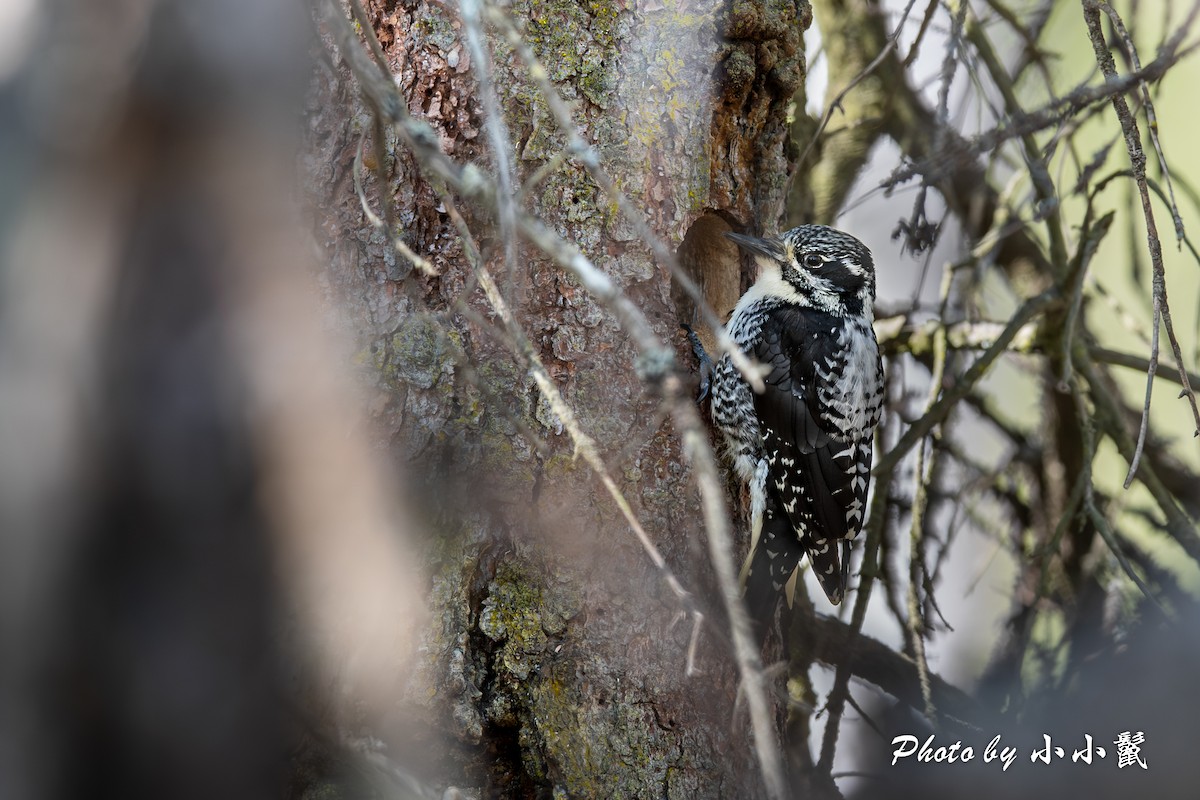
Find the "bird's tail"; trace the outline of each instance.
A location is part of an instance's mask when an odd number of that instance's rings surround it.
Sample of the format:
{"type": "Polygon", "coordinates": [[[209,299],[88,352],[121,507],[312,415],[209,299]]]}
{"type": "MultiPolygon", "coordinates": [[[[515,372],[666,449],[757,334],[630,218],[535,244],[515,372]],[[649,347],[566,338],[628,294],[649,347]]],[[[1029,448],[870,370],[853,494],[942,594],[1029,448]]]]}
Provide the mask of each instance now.
{"type": "Polygon", "coordinates": [[[760,641],[764,639],[773,622],[776,610],[788,584],[804,554],[804,550],[787,517],[772,501],[768,501],[763,513],[761,533],[755,547],[748,560],[748,568],[745,572],[745,590],[744,597],[750,617],[760,641]]]}
{"type": "Polygon", "coordinates": [[[807,553],[813,572],[831,604],[836,605],[840,604],[843,598],[848,578],[849,558],[849,539],[826,539],[819,546],[811,536],[806,536],[803,546],[807,553]],[[839,548],[843,557],[839,559],[839,548]]]}

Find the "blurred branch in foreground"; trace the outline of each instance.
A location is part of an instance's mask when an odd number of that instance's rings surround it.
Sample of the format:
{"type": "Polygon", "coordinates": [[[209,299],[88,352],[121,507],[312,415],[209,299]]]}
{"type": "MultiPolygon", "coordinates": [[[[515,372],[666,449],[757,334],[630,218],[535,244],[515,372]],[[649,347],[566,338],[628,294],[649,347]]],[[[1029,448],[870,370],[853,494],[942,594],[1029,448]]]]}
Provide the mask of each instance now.
{"type": "Polygon", "coordinates": [[[298,718],[326,725],[361,713],[357,700],[382,708],[405,678],[423,603],[391,477],[367,444],[360,396],[343,373],[344,351],[324,327],[305,240],[292,201],[297,109],[307,82],[308,19],[303,5],[282,0],[244,5],[137,0],[114,9],[85,2],[57,2],[33,9],[22,33],[34,42],[0,87],[0,162],[4,163],[0,288],[0,623],[5,665],[0,676],[0,795],[18,799],[118,794],[127,797],[257,798],[281,795],[291,779],[285,758],[299,739],[298,718]]]}

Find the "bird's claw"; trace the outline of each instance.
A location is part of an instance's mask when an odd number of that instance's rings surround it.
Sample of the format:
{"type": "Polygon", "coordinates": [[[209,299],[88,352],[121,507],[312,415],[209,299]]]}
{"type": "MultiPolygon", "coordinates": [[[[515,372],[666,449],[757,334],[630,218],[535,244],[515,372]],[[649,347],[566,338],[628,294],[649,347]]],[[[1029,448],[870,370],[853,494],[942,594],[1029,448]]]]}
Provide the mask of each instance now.
{"type": "Polygon", "coordinates": [[[714,366],[713,361],[706,351],[698,335],[688,323],[681,323],[681,328],[685,330],[693,352],[699,364],[699,391],[696,403],[702,403],[709,394],[714,366]]]}

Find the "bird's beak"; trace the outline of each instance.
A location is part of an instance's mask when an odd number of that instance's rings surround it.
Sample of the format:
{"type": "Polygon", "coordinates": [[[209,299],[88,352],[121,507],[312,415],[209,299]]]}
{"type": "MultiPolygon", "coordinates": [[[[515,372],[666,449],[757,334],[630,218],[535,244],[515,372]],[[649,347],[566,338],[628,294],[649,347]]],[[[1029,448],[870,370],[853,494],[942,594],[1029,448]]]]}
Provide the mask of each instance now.
{"type": "Polygon", "coordinates": [[[782,243],[775,239],[760,238],[731,232],[725,232],[724,236],[751,253],[780,261],[785,261],[785,253],[782,243]]]}

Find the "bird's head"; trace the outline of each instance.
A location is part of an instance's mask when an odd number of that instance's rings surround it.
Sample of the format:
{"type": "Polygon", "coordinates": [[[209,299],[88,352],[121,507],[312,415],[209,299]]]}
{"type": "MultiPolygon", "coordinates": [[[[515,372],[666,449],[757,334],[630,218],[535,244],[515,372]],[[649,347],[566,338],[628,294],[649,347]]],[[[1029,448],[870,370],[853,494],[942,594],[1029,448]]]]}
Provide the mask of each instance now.
{"type": "Polygon", "coordinates": [[[756,256],[760,269],[759,280],[775,284],[773,291],[797,303],[811,306],[840,315],[868,313],[875,298],[875,275],[872,257],[866,246],[855,237],[829,227],[820,225],[802,225],[786,232],[778,238],[762,238],[727,232],[727,237],[756,256]]]}

